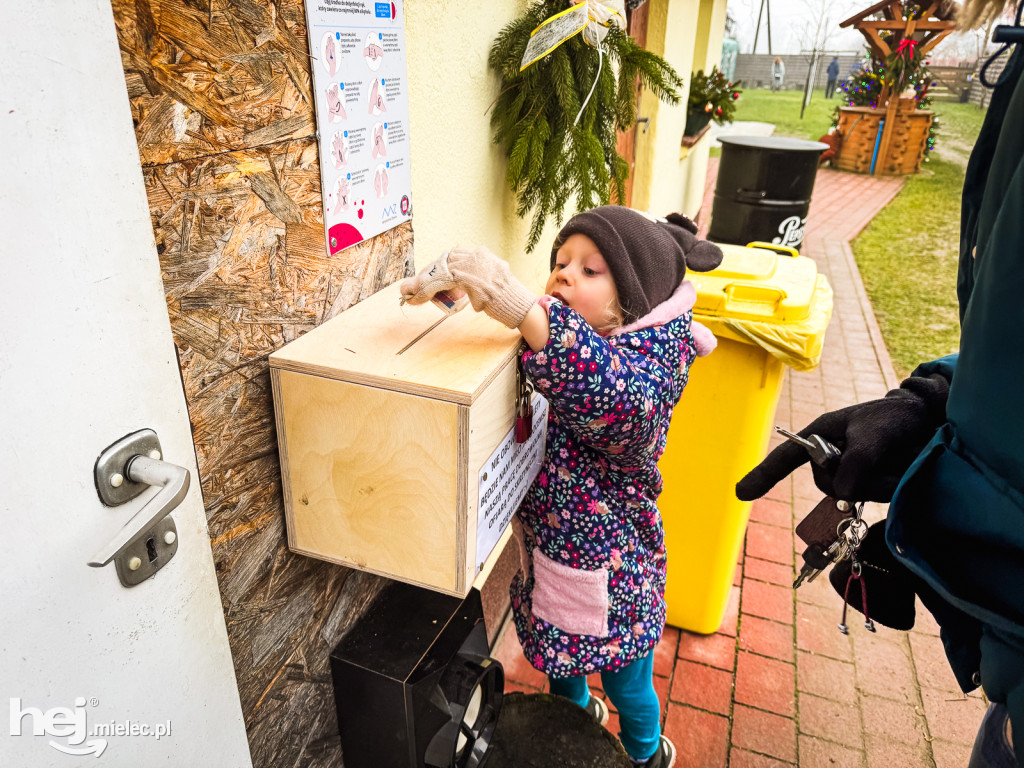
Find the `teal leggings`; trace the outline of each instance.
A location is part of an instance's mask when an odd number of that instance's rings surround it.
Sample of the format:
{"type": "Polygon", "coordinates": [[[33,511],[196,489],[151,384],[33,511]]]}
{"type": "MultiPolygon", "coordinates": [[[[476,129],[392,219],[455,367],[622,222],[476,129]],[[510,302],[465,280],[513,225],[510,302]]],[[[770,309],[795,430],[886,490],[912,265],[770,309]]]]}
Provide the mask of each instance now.
{"type": "MultiPolygon", "coordinates": [[[[620,739],[627,753],[636,760],[646,760],[656,752],[660,741],[660,705],[653,683],[653,655],[653,651],[617,671],[605,671],[601,673],[602,686],[613,706],[618,711],[621,730],[620,739]]],[[[585,707],[590,699],[590,693],[585,676],[566,678],[549,677],[551,693],[570,699],[581,707],[585,707]]]]}

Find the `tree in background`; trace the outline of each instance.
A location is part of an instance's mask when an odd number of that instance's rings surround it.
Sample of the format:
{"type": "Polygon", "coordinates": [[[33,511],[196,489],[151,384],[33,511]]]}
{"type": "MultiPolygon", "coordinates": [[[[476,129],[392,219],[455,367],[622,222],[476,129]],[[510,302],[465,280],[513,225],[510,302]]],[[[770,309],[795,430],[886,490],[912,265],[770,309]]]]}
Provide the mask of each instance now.
{"type": "Polygon", "coordinates": [[[802,21],[795,29],[793,35],[799,49],[807,51],[826,51],[839,35],[843,33],[838,24],[861,8],[864,0],[845,0],[838,2],[831,0],[801,0],[806,12],[802,16],[802,21]]]}

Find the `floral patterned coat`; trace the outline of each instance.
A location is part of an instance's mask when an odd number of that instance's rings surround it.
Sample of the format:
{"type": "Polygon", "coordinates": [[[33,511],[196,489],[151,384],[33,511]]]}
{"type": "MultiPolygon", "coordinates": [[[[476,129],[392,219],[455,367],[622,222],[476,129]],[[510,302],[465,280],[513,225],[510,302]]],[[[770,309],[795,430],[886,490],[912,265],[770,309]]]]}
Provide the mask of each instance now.
{"type": "Polygon", "coordinates": [[[542,350],[522,354],[523,368],[550,404],[543,466],[512,522],[523,562],[510,587],[514,621],[525,655],[534,667],[554,677],[573,677],[601,670],[615,670],[645,656],[660,638],[664,627],[666,563],[663,525],[656,502],[663,485],[656,463],[664,450],[671,414],[687,383],[689,367],[699,352],[705,355],[715,344],[710,332],[692,321],[693,286],[685,280],[673,296],[644,319],[605,338],[595,332],[578,313],[549,296],[541,300],[548,312],[551,338],[542,350]]]}

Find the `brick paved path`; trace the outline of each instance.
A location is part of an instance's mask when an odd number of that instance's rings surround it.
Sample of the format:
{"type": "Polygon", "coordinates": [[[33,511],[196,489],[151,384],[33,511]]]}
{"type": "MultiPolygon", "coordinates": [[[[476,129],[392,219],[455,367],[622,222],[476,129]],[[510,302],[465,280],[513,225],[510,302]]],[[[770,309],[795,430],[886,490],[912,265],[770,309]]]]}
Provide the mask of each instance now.
{"type": "MultiPolygon", "coordinates": [[[[852,612],[849,637],[837,632],[842,604],[824,576],[794,592],[790,586],[801,545],[792,528],[821,498],[806,466],[754,505],[726,619],[716,635],[702,636],[668,627],[656,650],[655,681],[663,707],[664,729],[680,750],[676,768],[774,768],[796,764],[805,768],[913,768],[964,768],[986,704],[979,692],[964,698],[947,666],[935,624],[919,604],[916,628],[907,634],[881,627],[872,636],[852,612]]],[[[835,305],[820,367],[804,374],[787,370],[775,422],[797,430],[825,411],[879,396],[898,383],[868,301],[848,243],[898,191],[902,181],[822,170],[818,173],[803,254],[813,258],[834,287],[835,305]]],[[[534,692],[545,688],[545,677],[527,664],[510,624],[496,643],[495,654],[505,664],[509,689],[534,692]]],[[[712,158],[703,211],[709,211],[718,161],[712,158]]],[[[884,516],[885,508],[877,505],[866,513],[874,520],[884,516]]],[[[592,690],[600,695],[599,676],[592,676],[592,690]]],[[[615,714],[608,728],[617,734],[615,714]]]]}

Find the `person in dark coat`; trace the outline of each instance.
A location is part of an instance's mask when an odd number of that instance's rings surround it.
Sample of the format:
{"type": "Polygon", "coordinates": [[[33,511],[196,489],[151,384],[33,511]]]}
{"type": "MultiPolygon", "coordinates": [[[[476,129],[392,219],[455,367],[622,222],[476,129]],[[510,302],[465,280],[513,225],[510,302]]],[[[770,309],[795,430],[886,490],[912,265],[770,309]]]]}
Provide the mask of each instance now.
{"type": "Polygon", "coordinates": [[[827,80],[825,90],[825,98],[832,98],[834,91],[836,87],[840,68],[839,63],[838,56],[834,56],[828,66],[827,71],[827,80]]]}
{"type": "MultiPolygon", "coordinates": [[[[938,621],[947,658],[964,693],[982,687],[991,704],[975,742],[970,768],[1024,767],[1024,748],[1014,755],[1012,735],[1024,733],[1024,410],[1021,399],[1024,347],[1018,335],[1024,319],[1024,48],[1018,43],[1001,75],[967,168],[962,198],[960,253],[957,289],[962,330],[959,353],[922,365],[887,397],[822,415],[800,433],[821,435],[843,451],[836,467],[813,467],[817,487],[835,499],[891,501],[887,520],[872,527],[863,547],[868,572],[888,573],[868,591],[871,618],[904,630],[914,625],[914,593],[938,621]]],[[[780,446],[736,485],[740,499],[758,498],[809,457],[793,442],[780,446]]],[[[849,605],[862,608],[855,597],[849,605]]]]}

